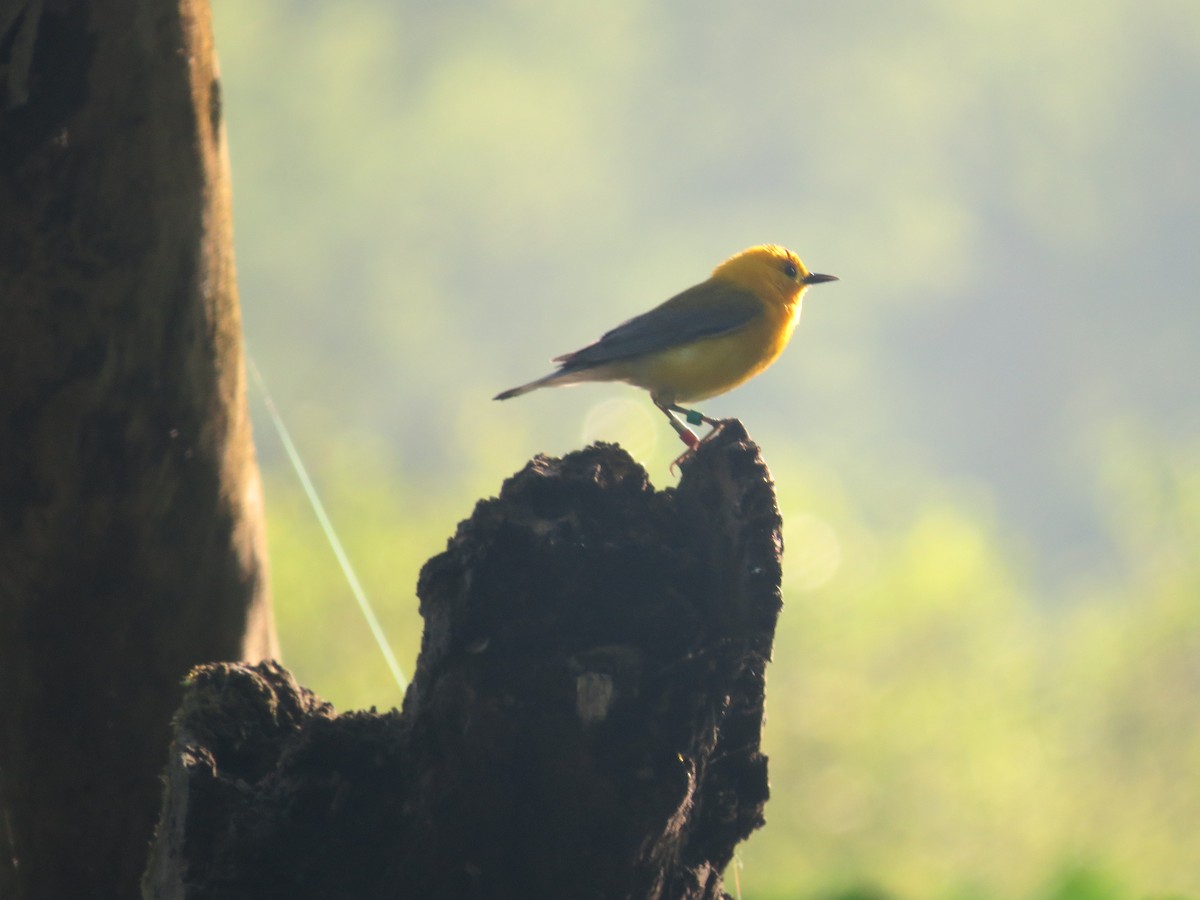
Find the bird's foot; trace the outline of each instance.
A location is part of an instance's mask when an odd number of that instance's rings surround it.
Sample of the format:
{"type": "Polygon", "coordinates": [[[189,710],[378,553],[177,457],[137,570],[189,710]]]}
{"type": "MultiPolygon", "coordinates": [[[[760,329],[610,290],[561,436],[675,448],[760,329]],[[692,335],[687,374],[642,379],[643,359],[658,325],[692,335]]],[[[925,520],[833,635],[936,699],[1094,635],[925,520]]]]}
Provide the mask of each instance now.
{"type": "Polygon", "coordinates": [[[681,467],[687,461],[696,454],[696,449],[702,442],[700,438],[693,432],[685,428],[680,428],[677,432],[682,442],[687,445],[687,449],[671,463],[668,470],[670,474],[674,474],[676,469],[681,467]]]}
{"type": "Polygon", "coordinates": [[[669,473],[674,474],[677,467],[681,469],[683,464],[695,456],[699,446],[710,441],[720,434],[725,424],[725,420],[715,420],[701,414],[694,410],[679,410],[685,413],[687,422],[691,425],[706,424],[710,426],[710,431],[701,438],[690,430],[685,428],[678,431],[679,437],[687,446],[687,450],[673,461],[669,467],[669,473]]]}
{"type": "Polygon", "coordinates": [[[706,443],[712,440],[721,433],[725,425],[725,420],[715,420],[705,417],[703,421],[710,426],[710,430],[700,441],[701,444],[706,443]]]}

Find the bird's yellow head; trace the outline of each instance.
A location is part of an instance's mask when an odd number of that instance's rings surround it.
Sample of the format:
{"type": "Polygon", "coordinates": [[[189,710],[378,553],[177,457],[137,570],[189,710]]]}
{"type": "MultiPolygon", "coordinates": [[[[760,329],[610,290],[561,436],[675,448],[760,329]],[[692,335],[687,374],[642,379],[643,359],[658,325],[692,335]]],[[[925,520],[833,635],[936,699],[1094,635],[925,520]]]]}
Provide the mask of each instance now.
{"type": "Polygon", "coordinates": [[[785,303],[794,303],[809,285],[837,280],[836,276],[811,273],[796,254],[778,245],[761,245],[750,248],[732,256],[714,269],[712,277],[751,291],[763,299],[776,299],[785,303]]]}

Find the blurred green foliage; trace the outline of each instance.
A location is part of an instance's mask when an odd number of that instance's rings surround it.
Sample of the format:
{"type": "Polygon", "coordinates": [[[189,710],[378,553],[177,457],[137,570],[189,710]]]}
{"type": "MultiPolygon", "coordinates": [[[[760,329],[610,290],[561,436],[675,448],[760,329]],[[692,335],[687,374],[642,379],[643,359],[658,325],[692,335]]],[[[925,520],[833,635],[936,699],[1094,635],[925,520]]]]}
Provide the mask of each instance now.
{"type": "MultiPolygon", "coordinates": [[[[411,673],[422,631],[413,590],[418,570],[471,508],[536,451],[562,453],[596,438],[621,440],[663,485],[677,446],[644,399],[623,387],[583,387],[492,404],[494,392],[544,372],[545,362],[701,278],[722,258],[752,243],[779,241],[844,281],[812,293],[792,349],[764,376],[704,411],[743,418],[773,467],[785,522],[785,607],[769,677],[770,823],[746,844],[726,883],[748,897],[1098,900],[1200,896],[1200,715],[1200,314],[1194,273],[1200,228],[1200,5],[1184,0],[822,4],[461,2],[449,4],[216,0],[247,337],[402,662],[411,673]]],[[[398,705],[399,696],[271,433],[260,431],[277,613],[286,661],[302,681],[343,708],[398,705]]]]}

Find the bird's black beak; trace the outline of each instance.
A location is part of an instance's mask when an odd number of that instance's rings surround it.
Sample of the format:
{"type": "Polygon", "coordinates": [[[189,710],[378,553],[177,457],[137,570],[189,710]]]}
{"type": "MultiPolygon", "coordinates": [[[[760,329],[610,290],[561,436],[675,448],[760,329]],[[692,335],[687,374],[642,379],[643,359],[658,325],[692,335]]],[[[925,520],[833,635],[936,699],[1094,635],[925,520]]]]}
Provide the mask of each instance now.
{"type": "Polygon", "coordinates": [[[835,281],[839,280],[837,276],[815,273],[809,273],[803,280],[803,284],[810,285],[835,281]]]}

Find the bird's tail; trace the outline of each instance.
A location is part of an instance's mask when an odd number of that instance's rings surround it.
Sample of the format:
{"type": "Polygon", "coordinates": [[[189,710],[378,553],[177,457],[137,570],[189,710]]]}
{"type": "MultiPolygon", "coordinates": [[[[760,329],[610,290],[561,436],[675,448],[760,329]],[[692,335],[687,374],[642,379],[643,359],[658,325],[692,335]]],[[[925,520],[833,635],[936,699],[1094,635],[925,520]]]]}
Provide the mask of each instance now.
{"type": "Polygon", "coordinates": [[[570,382],[575,379],[569,378],[573,373],[555,371],[543,377],[517,387],[499,393],[492,399],[497,400],[511,399],[542,387],[546,387],[570,382]]]}

